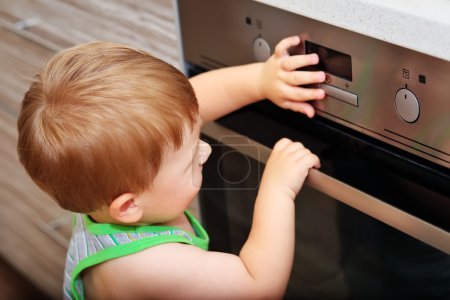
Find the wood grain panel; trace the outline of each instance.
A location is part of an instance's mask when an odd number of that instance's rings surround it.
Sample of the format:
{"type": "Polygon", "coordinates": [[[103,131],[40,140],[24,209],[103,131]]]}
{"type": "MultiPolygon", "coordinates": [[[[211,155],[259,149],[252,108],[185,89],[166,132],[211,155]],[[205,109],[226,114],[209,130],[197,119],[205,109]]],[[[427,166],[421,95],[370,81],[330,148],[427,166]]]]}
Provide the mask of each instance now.
{"type": "Polygon", "coordinates": [[[0,253],[16,268],[39,287],[55,298],[61,298],[61,287],[66,248],[70,232],[70,223],[69,214],[61,209],[45,194],[36,187],[28,177],[18,161],[16,150],[17,135],[16,122],[21,100],[24,92],[29,87],[29,81],[25,79],[30,76],[52,52],[46,49],[10,32],[0,28],[0,39],[2,43],[0,49],[0,102],[0,168],[0,204],[2,208],[0,212],[0,253]],[[66,230],[54,230],[50,224],[62,218],[67,218],[63,226],[66,230]]]}
{"type": "Polygon", "coordinates": [[[0,15],[4,15],[3,26],[7,26],[12,30],[19,21],[26,20],[32,20],[35,25],[25,29],[19,30],[55,51],[80,43],[95,40],[104,40],[128,44],[148,50],[154,55],[172,64],[177,66],[179,58],[176,44],[175,15],[171,0],[153,0],[149,1],[135,0],[88,0],[84,1],[66,0],[18,0],[14,1],[0,0],[0,15]]]}
{"type": "Polygon", "coordinates": [[[0,201],[0,240],[0,254],[39,287],[54,299],[61,299],[65,254],[71,231],[70,225],[71,221],[70,213],[61,209],[44,193],[38,189],[28,177],[18,161],[16,150],[17,135],[16,122],[23,94],[29,87],[30,79],[48,58],[55,52],[79,43],[95,40],[106,40],[128,44],[148,50],[156,56],[176,66],[179,62],[174,19],[174,13],[171,0],[153,0],[149,1],[135,0],[17,0],[0,0],[0,201]]]}

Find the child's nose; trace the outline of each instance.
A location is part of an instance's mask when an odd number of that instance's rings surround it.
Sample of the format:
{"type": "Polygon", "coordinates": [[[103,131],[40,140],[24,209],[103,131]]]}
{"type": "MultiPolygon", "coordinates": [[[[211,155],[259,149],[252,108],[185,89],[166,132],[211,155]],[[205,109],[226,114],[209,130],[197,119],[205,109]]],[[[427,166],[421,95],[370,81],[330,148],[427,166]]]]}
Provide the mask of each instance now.
{"type": "Polygon", "coordinates": [[[199,161],[202,166],[205,162],[206,162],[210,155],[212,151],[211,146],[207,143],[201,140],[199,144],[199,161]]]}

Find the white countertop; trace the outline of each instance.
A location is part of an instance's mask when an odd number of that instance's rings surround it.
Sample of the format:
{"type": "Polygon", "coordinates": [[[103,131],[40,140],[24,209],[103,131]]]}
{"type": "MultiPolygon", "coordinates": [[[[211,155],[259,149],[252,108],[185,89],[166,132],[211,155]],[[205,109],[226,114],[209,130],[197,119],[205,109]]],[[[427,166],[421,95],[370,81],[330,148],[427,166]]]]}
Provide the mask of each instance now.
{"type": "Polygon", "coordinates": [[[450,0],[254,0],[260,2],[343,28],[407,48],[446,60],[450,62],[450,0]]]}

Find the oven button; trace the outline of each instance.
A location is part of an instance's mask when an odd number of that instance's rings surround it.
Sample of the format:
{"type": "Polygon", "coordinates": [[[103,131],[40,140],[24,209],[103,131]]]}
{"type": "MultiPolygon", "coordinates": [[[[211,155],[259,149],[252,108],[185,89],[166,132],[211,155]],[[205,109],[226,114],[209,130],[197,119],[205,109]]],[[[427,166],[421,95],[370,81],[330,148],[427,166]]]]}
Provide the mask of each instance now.
{"type": "Polygon", "coordinates": [[[259,37],[254,41],[253,46],[253,48],[254,56],[257,61],[265,61],[269,58],[271,54],[271,50],[269,44],[263,38],[259,37]]]}
{"type": "Polygon", "coordinates": [[[355,106],[358,107],[358,96],[355,94],[348,92],[344,90],[325,83],[323,83],[318,85],[319,87],[320,88],[324,90],[326,94],[327,95],[334,98],[355,106]]]}
{"type": "Polygon", "coordinates": [[[418,119],[420,112],[419,102],[415,95],[409,90],[405,88],[401,88],[403,89],[398,90],[395,97],[395,107],[396,111],[400,118],[406,122],[411,123],[415,122],[418,119]]]}

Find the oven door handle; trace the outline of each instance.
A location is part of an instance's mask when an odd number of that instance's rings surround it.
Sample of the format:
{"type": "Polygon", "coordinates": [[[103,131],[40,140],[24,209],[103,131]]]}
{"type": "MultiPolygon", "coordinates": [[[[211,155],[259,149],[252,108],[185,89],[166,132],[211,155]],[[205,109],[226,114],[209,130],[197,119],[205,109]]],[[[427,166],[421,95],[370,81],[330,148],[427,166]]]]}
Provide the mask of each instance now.
{"type": "MultiPolygon", "coordinates": [[[[305,183],[312,188],[354,208],[382,222],[438,249],[450,255],[450,233],[384,202],[368,194],[354,188],[346,184],[315,169],[311,169],[305,183]]],[[[265,146],[225,127],[215,122],[211,122],[204,125],[202,129],[202,133],[254,159],[265,164],[272,150],[265,146]],[[245,137],[245,143],[229,143],[224,142],[224,137],[245,137]]]]}

